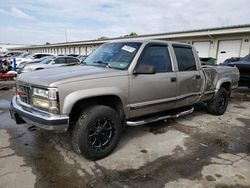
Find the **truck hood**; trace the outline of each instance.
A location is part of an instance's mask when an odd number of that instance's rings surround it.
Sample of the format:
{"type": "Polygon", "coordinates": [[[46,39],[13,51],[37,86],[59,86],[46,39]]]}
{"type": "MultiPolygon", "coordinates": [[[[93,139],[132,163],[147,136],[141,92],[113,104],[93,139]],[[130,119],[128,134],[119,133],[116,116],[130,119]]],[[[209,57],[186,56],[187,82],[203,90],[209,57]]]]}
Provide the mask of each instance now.
{"type": "Polygon", "coordinates": [[[111,77],[118,76],[127,75],[127,71],[120,70],[103,67],[91,66],[77,65],[79,66],[73,66],[61,67],[49,69],[42,70],[25,73],[18,75],[18,76],[17,80],[21,82],[28,83],[32,85],[47,86],[54,87],[61,84],[68,82],[72,82],[80,80],[89,79],[95,79],[107,77],[111,77]]]}

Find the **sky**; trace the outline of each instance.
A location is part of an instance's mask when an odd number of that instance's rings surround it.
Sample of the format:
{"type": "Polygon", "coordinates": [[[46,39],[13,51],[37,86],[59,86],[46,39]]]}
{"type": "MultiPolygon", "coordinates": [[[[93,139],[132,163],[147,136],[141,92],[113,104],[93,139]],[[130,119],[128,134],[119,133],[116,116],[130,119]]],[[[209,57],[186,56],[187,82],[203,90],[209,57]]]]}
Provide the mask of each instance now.
{"type": "Polygon", "coordinates": [[[125,35],[135,31],[138,35],[146,34],[163,33],[168,32],[217,27],[235,25],[250,24],[250,12],[249,8],[250,0],[156,0],[0,0],[0,43],[23,44],[44,44],[47,42],[51,43],[88,40],[96,39],[103,36],[111,38],[125,35]]]}

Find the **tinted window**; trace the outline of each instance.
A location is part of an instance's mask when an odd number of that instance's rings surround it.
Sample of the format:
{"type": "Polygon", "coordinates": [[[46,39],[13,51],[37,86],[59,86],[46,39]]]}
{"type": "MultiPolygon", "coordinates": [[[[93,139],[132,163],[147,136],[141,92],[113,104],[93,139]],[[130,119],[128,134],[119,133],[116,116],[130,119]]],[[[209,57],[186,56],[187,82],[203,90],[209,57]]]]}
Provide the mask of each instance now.
{"type": "Polygon", "coordinates": [[[59,59],[58,57],[55,61],[56,64],[62,64],[66,63],[65,60],[65,58],[61,57],[59,59]]]}
{"type": "Polygon", "coordinates": [[[196,65],[196,63],[192,49],[193,48],[178,47],[174,47],[175,54],[177,59],[177,62],[179,71],[188,71],[197,70],[196,65]]]}
{"type": "Polygon", "coordinates": [[[79,62],[79,60],[75,58],[68,58],[67,63],[74,63],[79,62]]]}
{"type": "Polygon", "coordinates": [[[56,58],[54,57],[44,57],[44,58],[40,63],[44,64],[48,64],[56,58]]]}
{"type": "Polygon", "coordinates": [[[41,55],[39,54],[33,56],[34,59],[38,59],[41,58],[41,55]]]}
{"type": "Polygon", "coordinates": [[[147,46],[143,53],[142,57],[140,60],[140,62],[141,64],[152,65],[155,67],[155,71],[158,72],[171,72],[172,70],[171,62],[167,46],[149,46],[148,48],[147,46]]]}

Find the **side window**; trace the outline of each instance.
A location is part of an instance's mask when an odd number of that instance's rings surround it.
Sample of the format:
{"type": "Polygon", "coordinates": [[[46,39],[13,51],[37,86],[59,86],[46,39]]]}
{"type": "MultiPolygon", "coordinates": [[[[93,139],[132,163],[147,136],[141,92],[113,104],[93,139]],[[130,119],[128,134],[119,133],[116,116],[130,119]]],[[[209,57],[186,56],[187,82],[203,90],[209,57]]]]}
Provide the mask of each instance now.
{"type": "Polygon", "coordinates": [[[39,58],[38,55],[33,55],[33,59],[38,59],[39,58]]]}
{"type": "Polygon", "coordinates": [[[68,58],[67,63],[75,63],[79,62],[79,60],[75,58],[68,58]]]}
{"type": "Polygon", "coordinates": [[[172,72],[172,67],[170,57],[167,46],[148,46],[150,47],[146,47],[145,51],[143,53],[139,63],[149,65],[153,65],[155,68],[156,73],[167,72],[172,72]]]}
{"type": "Polygon", "coordinates": [[[43,55],[41,54],[37,54],[32,57],[35,59],[39,59],[43,57],[43,55]]]}
{"type": "Polygon", "coordinates": [[[177,60],[178,67],[179,71],[192,71],[197,70],[196,63],[192,49],[193,48],[181,47],[177,46],[179,47],[174,47],[174,50],[177,60]]]}
{"type": "Polygon", "coordinates": [[[55,62],[57,64],[62,64],[66,63],[65,60],[65,58],[64,57],[60,57],[56,59],[55,62]]]}

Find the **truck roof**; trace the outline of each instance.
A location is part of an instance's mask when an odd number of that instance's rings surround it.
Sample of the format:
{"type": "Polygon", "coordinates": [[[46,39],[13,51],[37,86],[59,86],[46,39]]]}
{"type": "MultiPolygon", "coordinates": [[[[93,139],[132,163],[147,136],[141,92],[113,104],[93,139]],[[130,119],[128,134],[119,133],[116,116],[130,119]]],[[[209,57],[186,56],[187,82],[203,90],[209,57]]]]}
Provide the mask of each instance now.
{"type": "Polygon", "coordinates": [[[107,43],[112,43],[127,42],[134,42],[147,43],[151,43],[149,42],[155,43],[153,42],[157,43],[172,44],[170,45],[175,44],[180,45],[189,46],[191,47],[192,45],[184,43],[172,41],[161,40],[157,40],[143,39],[122,39],[118,41],[112,41],[107,43]]]}

